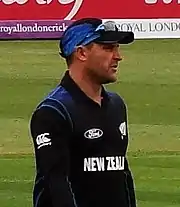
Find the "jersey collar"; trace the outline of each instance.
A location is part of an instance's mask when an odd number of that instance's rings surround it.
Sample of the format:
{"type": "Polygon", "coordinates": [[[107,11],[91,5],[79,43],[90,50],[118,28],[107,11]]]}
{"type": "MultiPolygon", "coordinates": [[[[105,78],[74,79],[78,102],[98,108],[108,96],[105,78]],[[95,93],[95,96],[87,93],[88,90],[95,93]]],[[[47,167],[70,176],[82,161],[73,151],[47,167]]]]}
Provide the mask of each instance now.
{"type": "MultiPolygon", "coordinates": [[[[68,69],[65,73],[65,74],[62,79],[60,85],[66,89],[72,96],[75,99],[82,102],[90,103],[98,105],[96,102],[95,102],[84,93],[75,82],[70,76],[69,73],[68,69]]],[[[102,98],[102,104],[107,102],[109,99],[108,93],[102,85],[102,94],[101,92],[102,98]]]]}

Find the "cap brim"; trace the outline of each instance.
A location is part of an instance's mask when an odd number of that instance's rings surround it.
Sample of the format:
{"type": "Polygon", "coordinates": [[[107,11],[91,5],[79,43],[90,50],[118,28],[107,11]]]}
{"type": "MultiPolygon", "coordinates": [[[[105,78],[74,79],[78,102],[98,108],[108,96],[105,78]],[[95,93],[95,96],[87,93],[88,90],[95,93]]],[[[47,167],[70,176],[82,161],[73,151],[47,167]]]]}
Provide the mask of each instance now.
{"type": "Polygon", "coordinates": [[[103,32],[99,38],[95,40],[95,42],[100,43],[109,44],[113,43],[126,44],[132,43],[134,40],[134,34],[133,32],[117,31],[105,31],[107,32],[103,32]]]}

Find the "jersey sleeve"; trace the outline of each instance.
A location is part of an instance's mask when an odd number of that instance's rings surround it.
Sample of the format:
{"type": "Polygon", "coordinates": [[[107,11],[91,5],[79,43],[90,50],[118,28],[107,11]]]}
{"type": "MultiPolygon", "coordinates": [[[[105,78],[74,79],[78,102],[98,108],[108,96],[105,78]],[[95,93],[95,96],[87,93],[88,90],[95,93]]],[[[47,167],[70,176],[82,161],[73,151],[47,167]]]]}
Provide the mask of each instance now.
{"type": "Polygon", "coordinates": [[[33,140],[35,152],[37,169],[44,177],[49,189],[50,195],[52,201],[53,207],[76,207],[73,195],[68,178],[69,169],[70,163],[69,151],[70,139],[70,134],[71,130],[65,116],[59,111],[55,110],[55,108],[45,106],[36,110],[33,115],[31,120],[30,127],[31,133],[33,140]]]}
{"type": "MultiPolygon", "coordinates": [[[[127,157],[125,157],[125,168],[124,173],[127,190],[129,197],[130,206],[132,207],[136,207],[136,198],[134,184],[134,180],[131,171],[129,167],[129,165],[127,157]]],[[[124,135],[128,141],[129,137],[128,128],[128,121],[127,108],[125,103],[122,98],[118,95],[116,93],[115,99],[116,97],[116,105],[117,103],[119,108],[120,107],[122,112],[123,120],[125,124],[126,125],[122,125],[122,130],[121,128],[122,135],[124,132],[124,135]]]]}
{"type": "MultiPolygon", "coordinates": [[[[127,157],[125,159],[125,172],[124,170],[126,182],[128,193],[129,191],[129,201],[131,205],[131,207],[136,207],[136,197],[135,192],[134,181],[133,176],[129,167],[129,165],[127,157]]],[[[127,139],[129,139],[128,132],[128,121],[127,112],[127,108],[124,102],[123,103],[124,113],[124,117],[126,125],[126,133],[127,139]]]]}

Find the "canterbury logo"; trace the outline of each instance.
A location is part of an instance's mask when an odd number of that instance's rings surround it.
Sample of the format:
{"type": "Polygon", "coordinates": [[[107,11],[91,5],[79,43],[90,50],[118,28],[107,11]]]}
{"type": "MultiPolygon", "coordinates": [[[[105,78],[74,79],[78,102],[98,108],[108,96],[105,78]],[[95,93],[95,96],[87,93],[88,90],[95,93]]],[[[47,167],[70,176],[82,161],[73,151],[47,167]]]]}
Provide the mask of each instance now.
{"type": "Polygon", "coordinates": [[[47,136],[51,135],[48,133],[45,133],[38,135],[36,139],[37,147],[38,145],[37,149],[39,149],[44,146],[51,145],[51,139],[47,137],[47,136]]]}

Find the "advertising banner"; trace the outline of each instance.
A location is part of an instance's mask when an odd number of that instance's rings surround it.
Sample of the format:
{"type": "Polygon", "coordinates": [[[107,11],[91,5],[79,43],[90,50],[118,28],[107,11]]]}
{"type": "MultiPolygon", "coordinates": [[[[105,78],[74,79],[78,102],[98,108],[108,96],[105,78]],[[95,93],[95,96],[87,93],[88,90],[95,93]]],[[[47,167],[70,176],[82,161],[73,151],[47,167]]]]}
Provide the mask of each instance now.
{"type": "MultiPolygon", "coordinates": [[[[180,37],[180,30],[179,26],[180,18],[180,0],[112,0],[114,1],[106,0],[53,0],[0,0],[0,39],[13,39],[46,38],[58,38],[70,23],[72,20],[84,17],[97,17],[110,20],[114,19],[118,21],[120,25],[128,23],[130,25],[135,25],[134,30],[137,38],[179,37],[180,37]],[[141,30],[137,28],[142,27],[141,30]]],[[[133,29],[133,27],[129,25],[128,29],[133,29]]]]}
{"type": "Polygon", "coordinates": [[[64,20],[20,20],[22,21],[14,20],[10,20],[6,21],[0,21],[0,39],[27,39],[59,39],[68,26],[71,22],[72,21],[64,20]]]}
{"type": "MultiPolygon", "coordinates": [[[[135,39],[142,39],[161,38],[180,38],[180,18],[178,19],[113,19],[117,24],[118,25],[118,29],[124,31],[133,31],[135,35],[135,39]]],[[[102,21],[106,21],[108,20],[104,20],[102,21]]]]}

